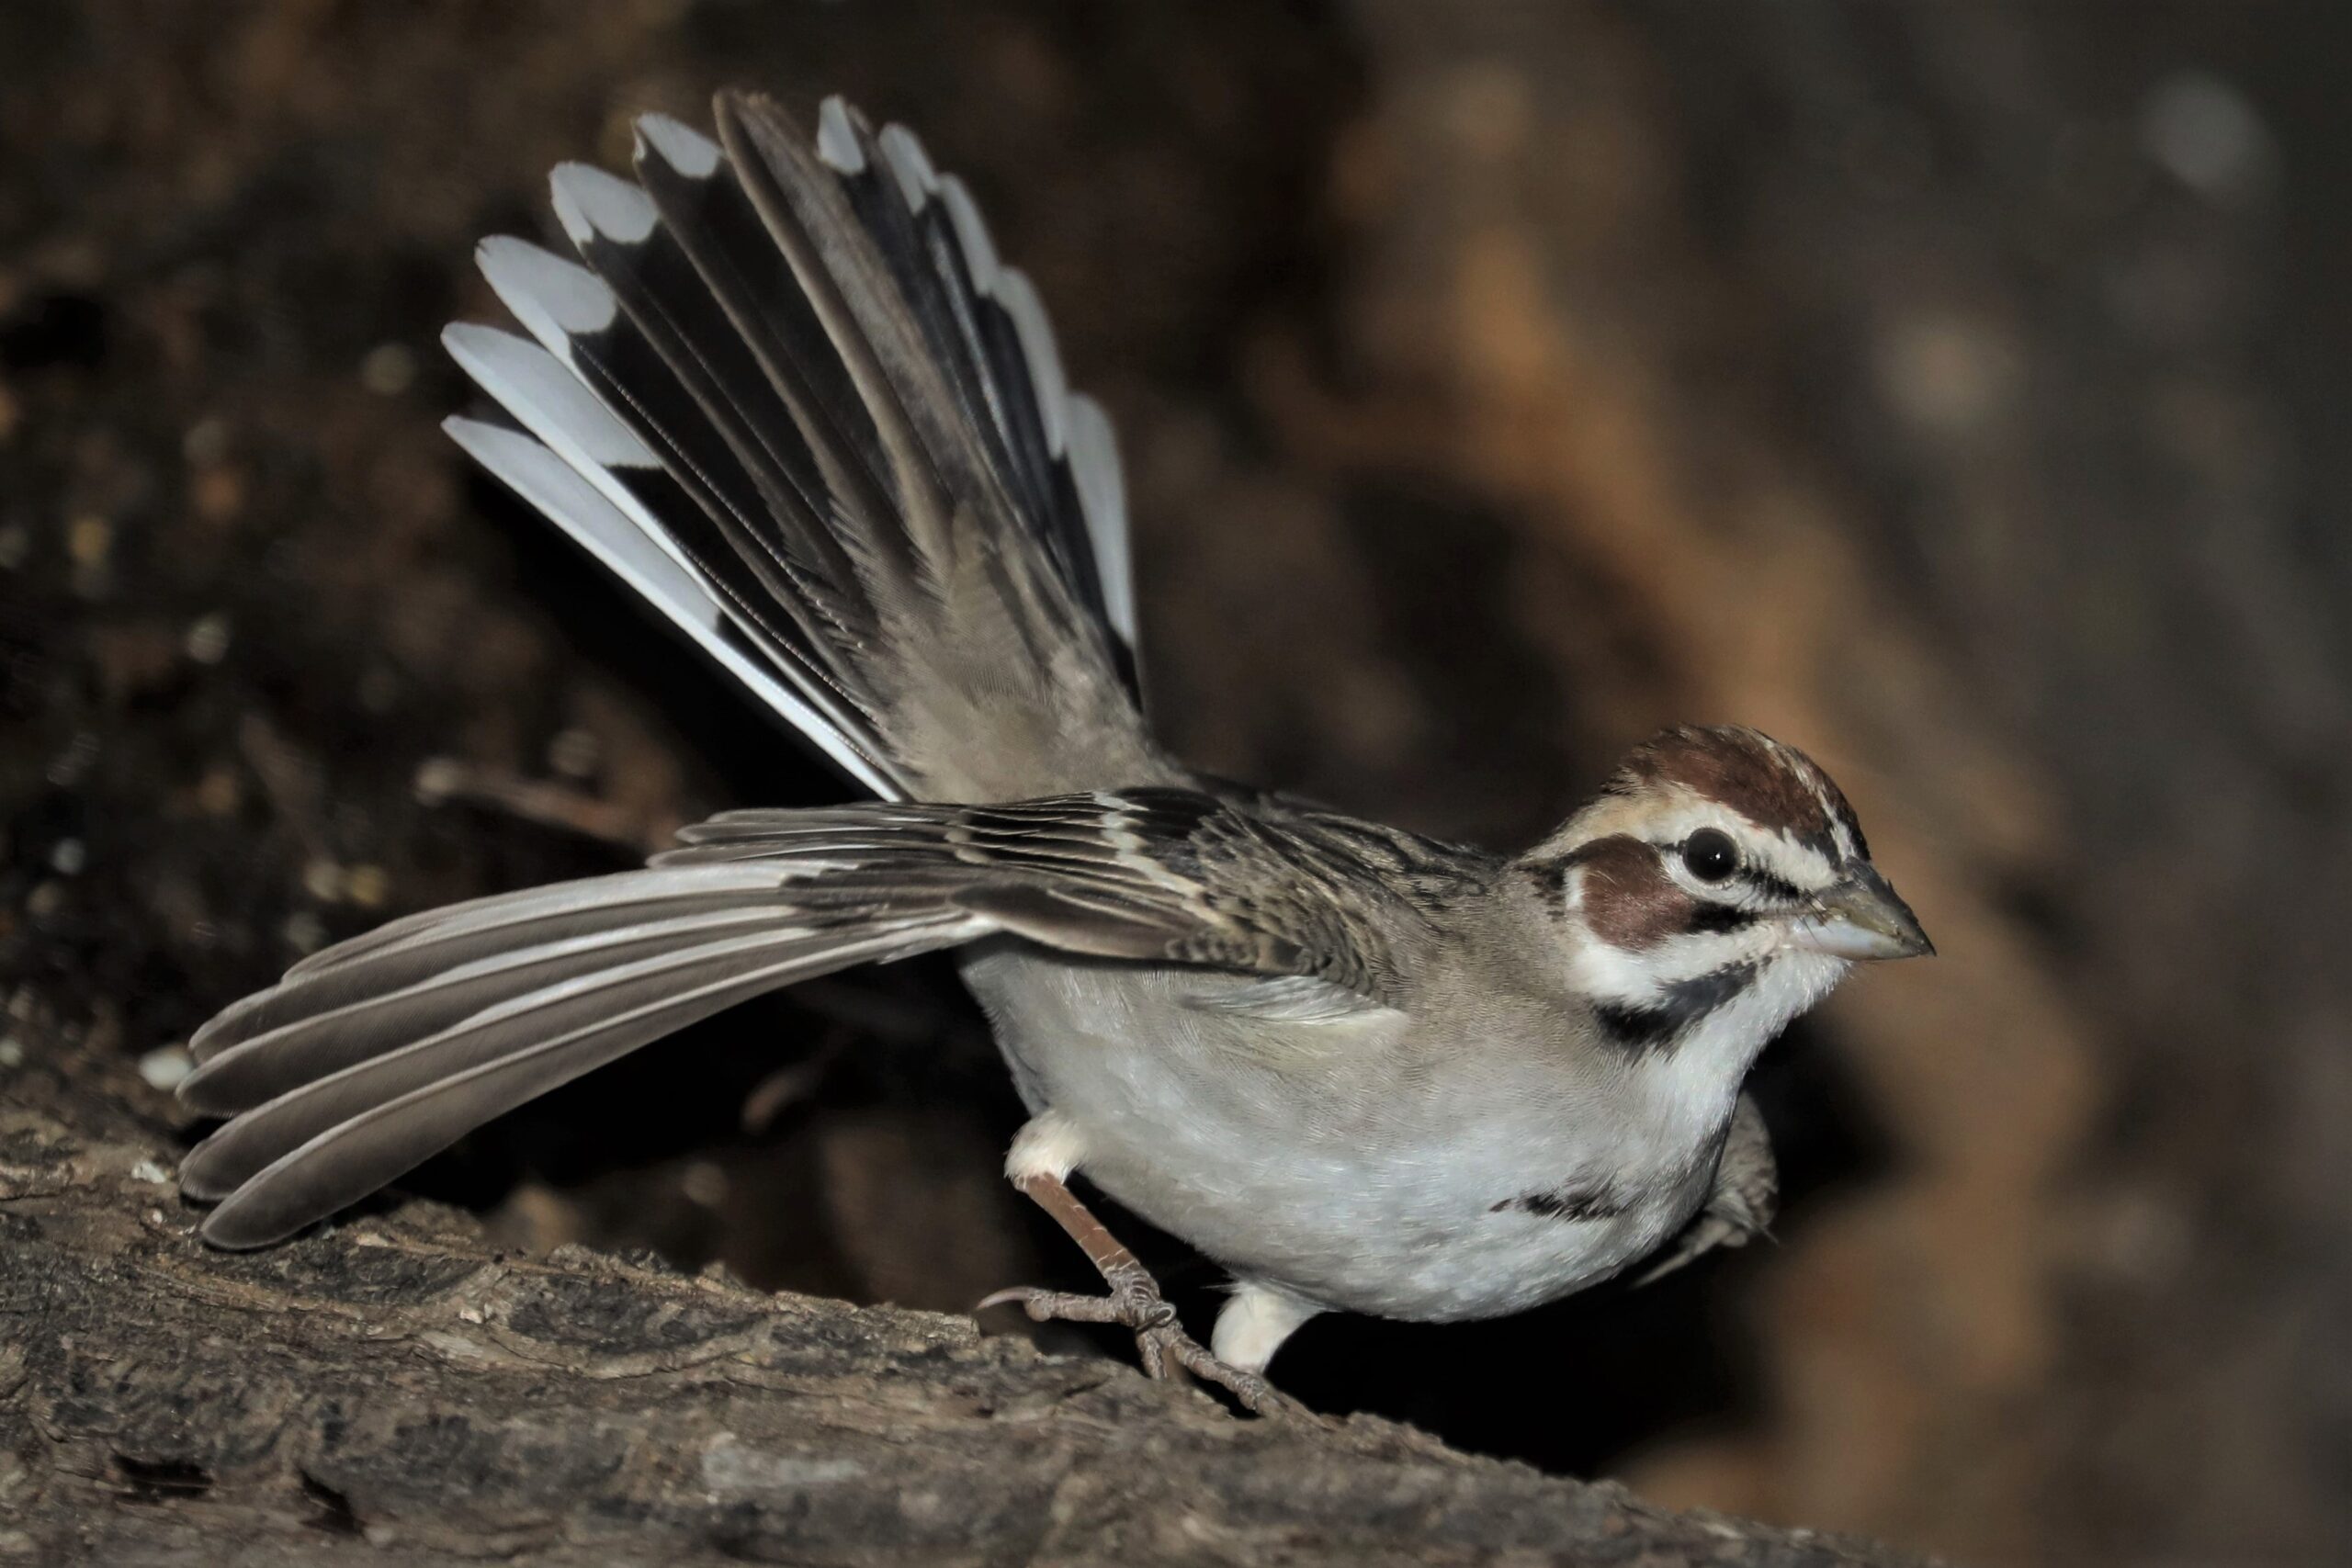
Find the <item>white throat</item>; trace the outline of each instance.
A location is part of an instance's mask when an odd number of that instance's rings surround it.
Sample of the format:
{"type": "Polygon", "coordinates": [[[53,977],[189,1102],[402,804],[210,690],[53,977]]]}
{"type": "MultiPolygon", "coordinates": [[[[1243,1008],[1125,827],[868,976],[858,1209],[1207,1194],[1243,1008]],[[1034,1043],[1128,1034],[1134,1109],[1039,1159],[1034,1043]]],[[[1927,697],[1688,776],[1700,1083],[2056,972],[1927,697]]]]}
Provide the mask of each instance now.
{"type": "Polygon", "coordinates": [[[1847,961],[1808,950],[1781,948],[1762,955],[1757,974],[1735,997],[1692,1022],[1671,1044],[1641,1056],[1633,1075],[1661,1112],[1675,1122],[1696,1127],[1713,1127],[1729,1115],[1745,1078],[1760,1053],[1792,1021],[1826,996],[1851,967],[1847,961]]]}

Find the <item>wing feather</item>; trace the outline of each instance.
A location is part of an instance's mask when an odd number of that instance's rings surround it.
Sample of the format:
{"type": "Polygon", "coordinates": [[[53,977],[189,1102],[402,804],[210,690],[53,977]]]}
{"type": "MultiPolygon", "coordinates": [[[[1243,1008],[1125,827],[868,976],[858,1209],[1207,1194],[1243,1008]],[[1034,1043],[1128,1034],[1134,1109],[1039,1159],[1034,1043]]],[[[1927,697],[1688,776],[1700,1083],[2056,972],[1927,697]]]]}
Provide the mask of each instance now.
{"type": "Polygon", "coordinates": [[[1357,996],[1366,1009],[1396,1003],[1413,943],[1433,918],[1424,897],[1431,865],[1473,877],[1460,852],[1430,846],[1413,895],[1390,871],[1332,859],[1350,841],[1340,833],[1317,840],[1189,790],[1149,789],[967,807],[889,803],[797,812],[730,812],[684,834],[685,843],[647,869],[501,896],[407,918],[303,961],[277,987],[224,1011],[192,1042],[199,1065],[179,1090],[189,1107],[232,1116],[183,1163],[182,1184],[192,1197],[221,1199],[204,1233],[220,1246],[261,1246],[345,1206],[504,1110],[748,996],[840,969],[1007,932],[1069,953],[1310,978],[1311,988],[1264,992],[1261,1007],[1340,1010],[1333,993],[1357,996]]]}

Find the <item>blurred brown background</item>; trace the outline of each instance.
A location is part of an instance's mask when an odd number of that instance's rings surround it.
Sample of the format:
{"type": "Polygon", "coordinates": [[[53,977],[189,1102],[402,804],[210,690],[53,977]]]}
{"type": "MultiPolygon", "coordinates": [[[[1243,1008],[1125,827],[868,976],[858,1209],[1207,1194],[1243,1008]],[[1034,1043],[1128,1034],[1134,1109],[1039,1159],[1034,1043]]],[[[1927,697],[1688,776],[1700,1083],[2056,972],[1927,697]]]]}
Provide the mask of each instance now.
{"type": "MultiPolygon", "coordinates": [[[[319,943],[433,901],[616,866],[680,821],[730,804],[816,801],[841,791],[458,456],[434,427],[465,395],[434,340],[445,319],[493,312],[467,260],[483,231],[548,235],[541,175],[564,156],[624,162],[636,112],[693,116],[716,84],[845,93],[966,174],[1055,309],[1073,373],[1119,416],[1136,501],[1150,679],[1163,731],[1195,761],[1438,831],[1510,844],[1547,828],[1634,737],[1669,718],[1745,719],[1809,749],[1841,779],[1945,957],[1864,976],[1769,1056],[1759,1082],[1791,1187],[1780,1246],[1478,1328],[1318,1322],[1277,1369],[1317,1404],[1409,1417],[1464,1445],[1792,1523],[1861,1529],[1983,1562],[2335,1562],[2352,1551],[2352,988],[2347,754],[2352,604],[2349,13],[2312,4],[1201,3],[150,4],[12,0],[0,13],[0,1089],[31,1030],[142,1058],[319,943]]],[[[758,1282],[958,1309],[992,1286],[1069,1269],[993,1176],[1015,1111],[972,1016],[941,972],[913,968],[754,1006],[509,1119],[416,1183],[483,1208],[517,1246],[580,1239],[728,1261],[758,1282]]]]}

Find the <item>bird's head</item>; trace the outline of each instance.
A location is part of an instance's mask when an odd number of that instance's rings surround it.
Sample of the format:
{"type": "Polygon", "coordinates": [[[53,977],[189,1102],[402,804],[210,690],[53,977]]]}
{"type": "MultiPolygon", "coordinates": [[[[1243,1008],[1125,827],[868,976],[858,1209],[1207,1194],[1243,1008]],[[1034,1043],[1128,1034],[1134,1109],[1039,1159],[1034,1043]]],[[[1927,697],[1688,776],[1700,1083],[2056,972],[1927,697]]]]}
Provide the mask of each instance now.
{"type": "Polygon", "coordinates": [[[1916,918],[1872,863],[1856,815],[1837,784],[1804,754],[1745,727],[1683,727],[1667,730],[1634,750],[1596,798],[1524,861],[1575,935],[1571,960],[1579,986],[1634,1043],[1664,1043],[1737,1000],[1774,1031],[1837,983],[1853,961],[1928,955],[1935,951],[1916,918]]]}

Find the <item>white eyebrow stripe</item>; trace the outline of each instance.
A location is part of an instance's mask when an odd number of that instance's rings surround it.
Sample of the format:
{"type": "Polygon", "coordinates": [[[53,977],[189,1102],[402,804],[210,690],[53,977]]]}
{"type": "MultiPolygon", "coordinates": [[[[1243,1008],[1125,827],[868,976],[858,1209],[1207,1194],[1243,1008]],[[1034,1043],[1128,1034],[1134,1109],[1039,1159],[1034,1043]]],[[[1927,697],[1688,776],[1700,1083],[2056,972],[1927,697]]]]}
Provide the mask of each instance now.
{"type": "Polygon", "coordinates": [[[1837,809],[1825,784],[1815,786],[1842,860],[1850,861],[1858,858],[1858,850],[1844,814],[1837,809]]]}
{"type": "Polygon", "coordinates": [[[1786,829],[1763,829],[1750,841],[1761,872],[1804,895],[1810,894],[1838,879],[1839,868],[1816,850],[1786,829]]]}
{"type": "Polygon", "coordinates": [[[1668,864],[1668,874],[1700,897],[1711,897],[1706,885],[1684,880],[1675,848],[1700,828],[1713,827],[1731,834],[1745,862],[1756,865],[1771,877],[1794,888],[1801,895],[1809,894],[1837,880],[1841,868],[1804,843],[1789,830],[1758,824],[1734,807],[1679,787],[1674,806],[1641,825],[1627,824],[1622,830],[1657,849],[1668,864]]]}
{"type": "Polygon", "coordinates": [[[1804,769],[1804,774],[1820,807],[1841,862],[1850,862],[1860,858],[1852,829],[1848,821],[1848,813],[1838,808],[1827,776],[1815,764],[1804,769]]]}
{"type": "MultiPolygon", "coordinates": [[[[1833,796],[1834,786],[1824,770],[1807,756],[1767,736],[1766,740],[1781,765],[1797,773],[1813,794],[1841,863],[1860,858],[1860,849],[1849,819],[1849,811],[1841,811],[1833,796]]],[[[1828,868],[1833,874],[1840,868],[1835,864],[1828,868]]]]}

